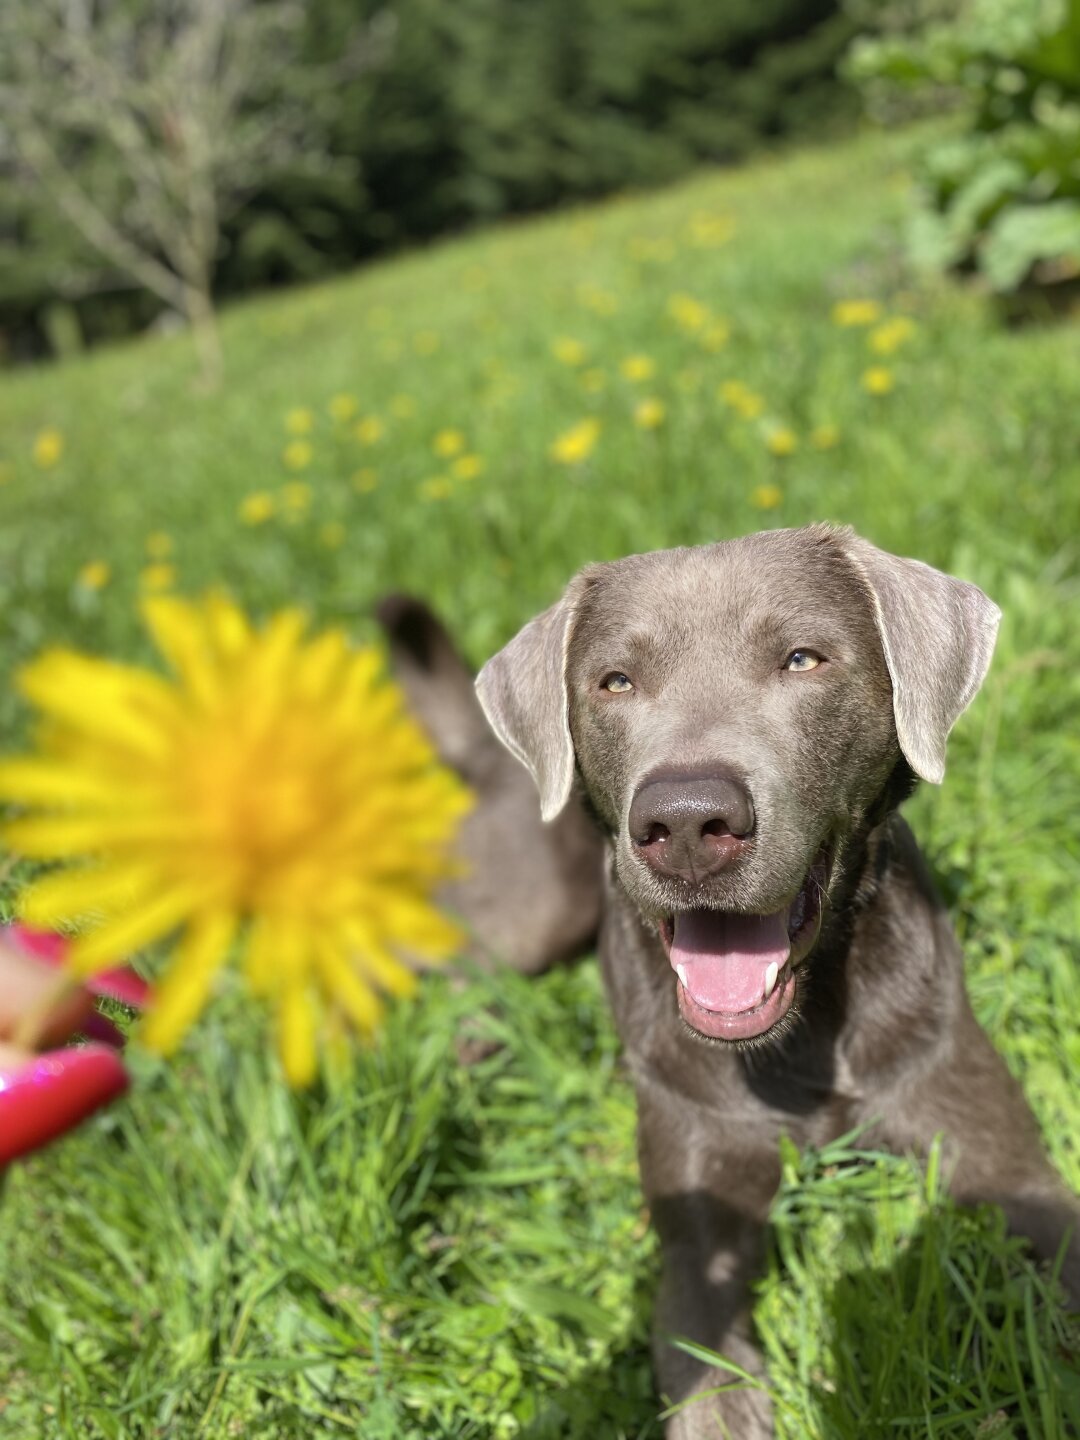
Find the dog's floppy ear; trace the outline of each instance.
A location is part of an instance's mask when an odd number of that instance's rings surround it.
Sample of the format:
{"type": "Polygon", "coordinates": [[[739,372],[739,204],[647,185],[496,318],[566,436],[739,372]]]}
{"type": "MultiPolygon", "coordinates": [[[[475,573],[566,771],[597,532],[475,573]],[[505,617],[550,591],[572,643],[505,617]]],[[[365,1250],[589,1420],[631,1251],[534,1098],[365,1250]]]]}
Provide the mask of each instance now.
{"type": "Polygon", "coordinates": [[[974,585],[945,574],[921,562],[888,554],[850,532],[841,532],[841,545],[869,590],[893,690],[894,718],[900,747],[912,769],[920,778],[939,784],[944,775],[946,740],[953,725],[975,696],[989,668],[1001,614],[999,608],[974,585]]]}
{"type": "Polygon", "coordinates": [[[477,695],[493,731],[513,755],[528,768],[540,792],[541,816],[547,822],[557,817],[569,800],[574,774],[574,751],[569,725],[566,667],[568,650],[581,586],[573,581],[561,600],[528,623],[504,648],[484,665],[476,680],[477,695]]]}

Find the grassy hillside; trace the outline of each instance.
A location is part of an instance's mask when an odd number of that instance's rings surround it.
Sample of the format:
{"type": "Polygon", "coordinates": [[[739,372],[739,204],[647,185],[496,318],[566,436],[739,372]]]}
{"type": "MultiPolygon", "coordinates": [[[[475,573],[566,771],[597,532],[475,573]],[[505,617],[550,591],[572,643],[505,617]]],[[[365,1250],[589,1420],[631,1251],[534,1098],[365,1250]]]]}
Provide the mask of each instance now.
{"type": "MultiPolygon", "coordinates": [[[[325,286],[243,305],[225,316],[226,384],[203,394],[187,337],[152,338],[57,369],[5,376],[0,387],[0,647],[5,673],[50,640],[146,659],[136,602],[142,589],[225,585],[258,612],[301,599],[319,619],[344,617],[363,634],[373,599],[392,587],[433,598],[479,663],[587,560],[828,517],[979,582],[1005,607],[1005,625],[988,686],[951,741],[948,782],[909,806],[964,938],[976,1008],[1035,1103],[1057,1164],[1080,1189],[1078,909],[1080,411],[1080,347],[1075,327],[1006,334],[974,293],[916,283],[897,258],[909,137],[805,154],[442,247],[325,286]]],[[[229,995],[170,1068],[136,1055],[133,1098],[8,1178],[0,1209],[0,1433],[16,1436],[331,1436],[641,1440],[661,1434],[645,1346],[655,1254],[635,1184],[632,1104],[592,962],[537,982],[431,983],[345,1082],[296,1098],[282,1087],[259,1024],[229,995]],[[503,1043],[474,1068],[459,1065],[454,1041],[466,1021],[503,1043]]],[[[994,1213],[959,1213],[909,1164],[840,1147],[790,1160],[757,1312],[783,1437],[1066,1436],[1080,1421],[1077,1338],[994,1213]]],[[[5,686],[0,725],[11,746],[26,717],[5,686]]]]}

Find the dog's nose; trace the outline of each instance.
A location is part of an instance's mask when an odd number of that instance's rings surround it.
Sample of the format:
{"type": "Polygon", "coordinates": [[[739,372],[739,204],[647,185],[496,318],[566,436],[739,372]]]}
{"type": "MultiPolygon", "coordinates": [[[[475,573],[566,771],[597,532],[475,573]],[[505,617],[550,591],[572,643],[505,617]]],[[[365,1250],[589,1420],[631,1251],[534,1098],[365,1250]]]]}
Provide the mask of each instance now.
{"type": "Polygon", "coordinates": [[[724,869],[745,849],[754,825],[754,808],[747,786],[732,773],[713,769],[708,774],[655,777],[644,782],[633,797],[629,813],[629,836],[635,849],[658,874],[697,881],[724,869]]]}

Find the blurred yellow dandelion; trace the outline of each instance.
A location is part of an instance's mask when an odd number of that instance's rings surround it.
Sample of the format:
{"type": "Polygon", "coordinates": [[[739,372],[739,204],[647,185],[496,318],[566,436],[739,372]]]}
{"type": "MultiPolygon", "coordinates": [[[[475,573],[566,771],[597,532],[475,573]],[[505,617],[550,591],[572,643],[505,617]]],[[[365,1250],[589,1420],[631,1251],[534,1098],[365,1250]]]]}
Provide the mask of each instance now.
{"type": "Polygon", "coordinates": [[[881,316],[881,306],[876,300],[859,298],[839,301],[832,308],[832,322],[843,328],[869,326],[875,324],[881,316]]]}
{"type": "Polygon", "coordinates": [[[589,417],[572,426],[556,437],[549,448],[549,455],[556,462],[567,465],[575,465],[584,462],[592,452],[599,438],[601,427],[600,422],[594,417],[589,417]]]}
{"type": "Polygon", "coordinates": [[[775,509],[781,504],[783,497],[781,489],[776,484],[766,484],[757,487],[751,492],[750,499],[751,504],[757,508],[765,510],[775,509]]]}
{"type": "Polygon", "coordinates": [[[454,478],[465,481],[477,478],[485,468],[485,460],[477,454],[467,454],[459,457],[452,462],[450,469],[454,478]]]}
{"type": "Polygon", "coordinates": [[[840,441],[840,430],[835,424],[824,423],[816,426],[810,431],[809,442],[812,447],[819,450],[827,450],[835,447],[840,441]]]}
{"type": "Polygon", "coordinates": [[[140,584],[143,591],[152,594],[169,590],[174,587],[176,580],[176,571],[174,566],[168,563],[157,562],[144,567],[140,575],[140,584]]]}
{"type": "Polygon", "coordinates": [[[798,447],[798,439],[796,433],[789,427],[781,425],[770,428],[766,433],[765,438],[766,447],[772,455],[779,457],[785,457],[794,453],[798,447]]]}
{"type": "Polygon", "coordinates": [[[0,461],[0,485],[4,485],[10,482],[14,475],[14,467],[9,461],[0,461]]]}
{"type": "Polygon", "coordinates": [[[416,334],[413,339],[413,348],[418,355],[425,356],[432,355],[439,349],[441,341],[438,333],[432,330],[425,330],[416,334]]]}
{"type": "Polygon", "coordinates": [[[666,416],[666,408],[661,400],[651,397],[639,401],[634,410],[634,422],[637,427],[643,429],[655,429],[662,425],[666,416]]]}
{"type": "Polygon", "coordinates": [[[895,377],[891,370],[883,366],[872,366],[865,370],[861,377],[862,388],[872,395],[883,396],[892,391],[895,385],[895,377]]]}
{"type": "Polygon", "coordinates": [[[329,414],[335,422],[344,423],[350,420],[355,414],[358,407],[356,398],[352,395],[347,393],[340,393],[333,396],[330,401],[328,407],[329,414]]]}
{"type": "Polygon", "coordinates": [[[416,400],[409,394],[397,394],[390,400],[390,411],[396,419],[410,419],[416,412],[416,400]]]}
{"type": "Polygon", "coordinates": [[[79,585],[86,589],[96,591],[105,587],[110,581],[112,572],[109,564],[105,561],[95,560],[87,563],[78,572],[77,581],[79,585]]]}
{"type": "Polygon", "coordinates": [[[311,409],[304,407],[296,407],[287,411],[285,418],[285,428],[288,434],[295,436],[302,436],[311,432],[314,426],[315,415],[311,409]]]}
{"type": "Polygon", "coordinates": [[[64,453],[65,443],[62,433],[54,428],[45,428],[35,436],[32,448],[32,456],[34,463],[38,468],[45,469],[51,468],[58,464],[64,453]]]}
{"type": "Polygon", "coordinates": [[[726,346],[730,338],[730,328],[726,321],[714,320],[701,332],[700,343],[703,349],[710,353],[717,353],[726,346]]]}
{"type": "Polygon", "coordinates": [[[351,478],[352,487],[357,493],[364,494],[370,493],[376,489],[378,484],[378,474],[373,468],[365,467],[355,471],[351,478]]]}
{"type": "Polygon", "coordinates": [[[285,446],[281,457],[286,468],[293,471],[299,471],[310,467],[314,454],[313,445],[305,440],[298,439],[290,442],[285,446]]]}
{"type": "Polygon", "coordinates": [[[433,453],[442,458],[451,458],[461,453],[465,448],[466,441],[463,433],[456,429],[448,428],[439,431],[435,436],[432,445],[433,453]]]}
{"type": "Polygon", "coordinates": [[[239,518],[245,524],[252,526],[262,524],[272,517],[276,510],[276,502],[273,496],[267,492],[262,491],[249,494],[242,500],[239,509],[239,518]]]}
{"type": "Polygon", "coordinates": [[[446,499],[453,493],[453,484],[449,476],[439,475],[428,479],[422,482],[419,488],[420,497],[430,501],[446,499]]]}
{"type": "Polygon", "coordinates": [[[698,247],[712,247],[726,244],[732,237],[736,229],[734,220],[728,215],[712,215],[699,213],[692,216],[688,230],[689,238],[692,244],[698,247]]]}
{"type": "Polygon", "coordinates": [[[718,390],[718,398],[745,419],[756,419],[764,411],[765,405],[764,398],[740,381],[736,380],[729,380],[722,383],[718,390]]]}
{"type": "Polygon", "coordinates": [[[667,308],[669,316],[683,329],[689,331],[700,331],[709,319],[709,313],[706,307],[694,297],[684,292],[677,292],[669,297],[667,308]]]}
{"type": "Polygon", "coordinates": [[[154,531],[146,537],[145,546],[147,555],[153,560],[163,560],[168,558],[172,555],[174,548],[172,537],[163,531],[154,531]]]}
{"type": "Polygon", "coordinates": [[[312,491],[311,486],[303,482],[290,482],[282,487],[281,494],[283,503],[286,510],[296,514],[306,511],[310,506],[312,498],[312,491]]]}
{"type": "Polygon", "coordinates": [[[576,367],[582,365],[586,358],[586,350],[583,344],[576,339],[569,337],[557,337],[552,344],[552,353],[559,362],[569,367],[576,367]]]}
{"type": "Polygon", "coordinates": [[[340,548],[346,537],[346,531],[344,525],[337,521],[331,521],[322,525],[319,530],[319,539],[322,545],[329,549],[335,549],[340,548]]]}
{"type": "Polygon", "coordinates": [[[606,388],[607,382],[607,375],[602,369],[594,367],[584,371],[581,376],[581,388],[587,394],[594,394],[602,392],[606,388]]]}
{"type": "Polygon", "coordinates": [[[50,928],[88,919],[69,951],[72,974],[85,977],[159,941],[176,940],[172,958],[140,1030],[145,1044],[162,1053],[172,1052],[203,1008],[220,969],[240,941],[246,985],[276,1011],[278,1046],[289,1081],[306,1084],[316,1072],[318,1041],[348,1022],[366,1034],[376,1028],[382,1009],[375,990],[407,995],[417,982],[400,961],[405,952],[436,963],[458,948],[460,933],[431,905],[432,890],[453,871],[450,847],[470,796],[456,776],[441,766],[373,649],[353,649],[340,630],[306,638],[303,614],[285,610],[258,630],[231,601],[217,595],[197,603],[166,596],[145,601],[142,614],[172,676],[60,649],[48,651],[20,672],[19,687],[44,718],[38,754],[0,761],[0,795],[25,811],[3,828],[6,848],[35,860],[66,863],[30,885],[18,905],[27,924],[50,928]]]}
{"type": "Polygon", "coordinates": [[[619,307],[618,299],[614,294],[592,285],[583,285],[578,288],[578,297],[581,304],[595,314],[602,316],[610,316],[616,313],[619,307]]]}
{"type": "Polygon", "coordinates": [[[373,445],[382,439],[385,433],[385,427],[381,419],[373,414],[364,417],[358,421],[354,428],[354,436],[362,445],[373,445]]]}
{"type": "Polygon", "coordinates": [[[643,382],[653,377],[656,370],[655,362],[648,356],[640,353],[627,356],[620,363],[620,371],[624,378],[632,382],[643,382]]]}
{"type": "Polygon", "coordinates": [[[886,320],[871,331],[867,338],[870,349],[876,354],[884,356],[892,354],[915,335],[916,329],[915,322],[906,316],[896,316],[886,320]]]}

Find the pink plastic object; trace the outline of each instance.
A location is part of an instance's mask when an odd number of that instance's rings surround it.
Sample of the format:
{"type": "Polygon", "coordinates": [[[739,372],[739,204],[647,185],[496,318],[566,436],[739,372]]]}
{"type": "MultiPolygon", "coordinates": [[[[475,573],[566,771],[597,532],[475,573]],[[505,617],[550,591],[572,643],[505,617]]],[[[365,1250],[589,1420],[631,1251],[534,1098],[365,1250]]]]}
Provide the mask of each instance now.
{"type": "Polygon", "coordinates": [[[55,1050],[33,1056],[12,1069],[0,1069],[0,1166],[40,1148],[72,1128],[128,1088],[129,1078],[115,1050],[105,1044],[88,1044],[82,1047],[55,1050]]]}

